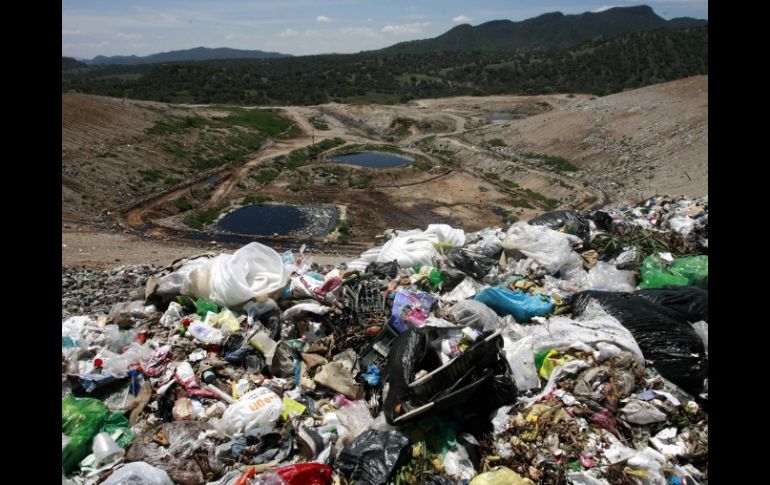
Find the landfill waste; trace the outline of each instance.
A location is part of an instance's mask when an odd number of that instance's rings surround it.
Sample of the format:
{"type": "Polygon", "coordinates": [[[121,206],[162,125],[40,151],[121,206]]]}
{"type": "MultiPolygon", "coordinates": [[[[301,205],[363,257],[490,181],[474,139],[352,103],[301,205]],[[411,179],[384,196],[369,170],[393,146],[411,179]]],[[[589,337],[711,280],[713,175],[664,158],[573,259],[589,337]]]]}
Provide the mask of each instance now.
{"type": "Polygon", "coordinates": [[[251,243],[230,254],[209,253],[173,262],[169,267],[126,266],[104,271],[62,268],[62,483],[80,485],[107,485],[404,484],[708,484],[708,199],[653,197],[635,206],[595,212],[552,211],[526,222],[469,232],[440,223],[421,229],[388,231],[389,239],[339,267],[317,265],[303,250],[280,253],[260,243],[251,243]]]}
{"type": "Polygon", "coordinates": [[[590,238],[590,227],[589,218],[577,211],[567,210],[558,210],[541,214],[527,221],[531,225],[542,225],[558,231],[567,233],[578,237],[585,243],[589,242],[590,238]]]}
{"type": "Polygon", "coordinates": [[[703,342],[691,324],[676,318],[679,314],[668,310],[665,306],[656,304],[634,294],[588,291],[573,295],[573,314],[580,315],[588,301],[597,300],[606,311],[618,319],[633,335],[647,360],[652,361],[654,367],[665,377],[689,392],[698,393],[701,389],[708,370],[703,342]]]}

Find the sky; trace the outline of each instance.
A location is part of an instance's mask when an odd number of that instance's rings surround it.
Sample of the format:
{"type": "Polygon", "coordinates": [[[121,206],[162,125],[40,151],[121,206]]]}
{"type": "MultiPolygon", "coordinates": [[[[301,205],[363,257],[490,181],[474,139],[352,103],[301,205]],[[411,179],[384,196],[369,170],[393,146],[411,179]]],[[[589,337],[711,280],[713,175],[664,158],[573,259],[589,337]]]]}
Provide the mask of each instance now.
{"type": "Polygon", "coordinates": [[[708,0],[702,0],[552,0],[218,0],[214,1],[190,0],[62,0],[62,55],[89,59],[97,55],[143,55],[202,46],[270,51],[296,55],[306,55],[326,53],[349,53],[381,48],[403,41],[435,37],[460,24],[467,23],[475,26],[490,20],[503,19],[519,21],[545,13],[559,11],[566,14],[600,11],[615,6],[649,5],[660,16],[666,19],[686,16],[708,20],[708,0]]]}

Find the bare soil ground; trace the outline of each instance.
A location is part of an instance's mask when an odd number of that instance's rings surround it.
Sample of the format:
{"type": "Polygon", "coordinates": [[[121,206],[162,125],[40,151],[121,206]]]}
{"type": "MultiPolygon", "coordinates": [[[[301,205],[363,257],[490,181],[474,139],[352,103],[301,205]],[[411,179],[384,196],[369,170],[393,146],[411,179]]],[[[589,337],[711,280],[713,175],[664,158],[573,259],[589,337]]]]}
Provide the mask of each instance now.
{"type": "Polygon", "coordinates": [[[708,194],[708,76],[698,76],[593,99],[577,99],[551,112],[512,122],[506,125],[485,128],[475,133],[486,138],[500,138],[506,141],[512,150],[527,151],[563,156],[581,167],[579,179],[606,193],[609,203],[632,203],[655,194],[702,196],[708,194]]]}
{"type": "MultiPolygon", "coordinates": [[[[231,252],[237,248],[231,245],[202,242],[166,240],[123,233],[111,233],[86,227],[69,224],[62,232],[62,266],[78,268],[82,266],[97,269],[106,269],[131,264],[153,265],[159,267],[167,266],[179,258],[195,256],[210,251],[222,251],[231,252]]],[[[306,251],[306,255],[319,264],[338,265],[356,258],[359,252],[331,251],[321,254],[311,249],[306,251]]]]}
{"type": "MultiPolygon", "coordinates": [[[[179,239],[182,219],[188,211],[178,206],[180,197],[189,201],[193,209],[234,207],[248,196],[257,195],[288,203],[338,204],[353,224],[353,243],[335,246],[333,236],[317,246],[327,252],[342,251],[341,261],[371,243],[386,228],[411,229],[442,221],[470,231],[532,216],[554,207],[587,209],[620,202],[633,202],[656,192],[700,196],[708,193],[708,76],[700,76],[598,98],[579,95],[464,97],[420,100],[397,106],[328,104],[319,106],[277,108],[300,127],[293,137],[274,140],[239,165],[226,165],[203,172],[192,169],[186,161],[169,155],[168,139],[147,133],[159,120],[190,115],[212,118],[226,115],[210,106],[181,106],[72,94],[62,94],[62,165],[63,265],[115,265],[146,261],[166,264],[180,256],[208,250],[212,245],[179,239]],[[255,181],[260,170],[271,167],[276,157],[335,136],[352,145],[390,145],[424,161],[422,168],[369,169],[328,163],[328,153],[293,171],[285,171],[267,185],[255,181]],[[574,173],[532,162],[528,154],[561,156],[580,167],[574,173]],[[156,170],[174,179],[149,181],[137,173],[156,170]],[[326,129],[315,128],[311,122],[326,124],[326,129]],[[330,174],[329,167],[345,168],[330,174]],[[354,187],[351,180],[364,180],[354,187]]],[[[210,140],[212,147],[228,133],[207,128],[186,130],[174,143],[192,145],[210,140]]]]}

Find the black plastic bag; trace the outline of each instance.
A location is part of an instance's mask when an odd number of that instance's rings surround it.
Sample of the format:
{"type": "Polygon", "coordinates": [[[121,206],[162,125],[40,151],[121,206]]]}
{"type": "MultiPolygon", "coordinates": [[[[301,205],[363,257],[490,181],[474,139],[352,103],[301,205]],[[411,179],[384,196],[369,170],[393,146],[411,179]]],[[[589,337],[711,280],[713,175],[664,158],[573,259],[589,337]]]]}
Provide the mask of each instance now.
{"type": "Polygon", "coordinates": [[[591,299],[596,299],[608,313],[620,321],[633,335],[646,359],[650,361],[660,374],[688,392],[698,394],[702,388],[707,372],[707,364],[703,341],[689,324],[678,319],[678,313],[633,294],[596,291],[585,291],[573,295],[571,302],[574,316],[580,316],[591,299]]]}
{"type": "Polygon", "coordinates": [[[603,230],[608,232],[612,230],[613,221],[611,216],[607,213],[602,211],[596,211],[588,217],[595,222],[597,229],[603,230]]]}
{"type": "Polygon", "coordinates": [[[242,347],[244,343],[245,339],[244,332],[239,331],[228,336],[224,343],[222,347],[222,355],[227,355],[234,352],[242,347]]]}
{"type": "Polygon", "coordinates": [[[257,426],[247,430],[243,435],[221,446],[217,452],[217,458],[223,460],[238,461],[249,464],[262,464],[274,460],[281,461],[285,459],[291,454],[293,447],[293,441],[287,432],[282,432],[271,427],[263,427],[257,426]]]}
{"type": "Polygon", "coordinates": [[[653,288],[638,290],[635,294],[653,303],[663,306],[680,314],[681,316],[680,320],[692,323],[703,320],[708,322],[708,292],[696,287],[686,286],[666,286],[661,288],[653,288]]]}
{"type": "Polygon", "coordinates": [[[439,271],[442,281],[442,285],[441,287],[443,292],[448,292],[452,290],[468,276],[464,272],[455,268],[448,266],[443,266],[439,271]]]}
{"type": "Polygon", "coordinates": [[[386,484],[396,469],[403,465],[409,460],[410,450],[410,441],[408,437],[397,431],[366,430],[342,449],[335,463],[335,468],[353,483],[364,485],[382,485],[386,484]]]}
{"type": "Polygon", "coordinates": [[[546,226],[554,230],[559,230],[564,229],[565,232],[577,236],[585,243],[589,242],[590,238],[590,226],[587,218],[577,211],[567,210],[557,210],[543,213],[527,222],[531,225],[539,225],[546,226]]]}
{"type": "Polygon", "coordinates": [[[281,311],[277,309],[276,310],[272,310],[264,314],[259,317],[260,322],[268,329],[270,338],[277,341],[281,339],[282,324],[281,319],[281,311]]]}
{"type": "Polygon", "coordinates": [[[372,262],[368,264],[365,270],[365,273],[370,273],[379,278],[393,278],[397,275],[399,268],[398,260],[394,260],[390,262],[372,262]]]}
{"type": "Polygon", "coordinates": [[[410,395],[409,386],[418,370],[427,367],[434,368],[440,366],[440,360],[437,354],[431,351],[426,333],[418,331],[418,329],[410,328],[398,336],[392,344],[388,357],[388,369],[390,377],[390,387],[384,401],[384,410],[388,423],[392,423],[398,414],[395,409],[399,406],[406,407],[410,395]],[[423,363],[426,359],[430,361],[423,363]]]}
{"type": "Polygon", "coordinates": [[[272,360],[269,364],[269,368],[270,372],[273,376],[285,378],[294,376],[296,363],[297,359],[295,350],[284,341],[280,341],[275,350],[272,360]]]}
{"type": "Polygon", "coordinates": [[[482,279],[489,274],[492,267],[499,261],[490,257],[460,248],[452,248],[446,251],[446,256],[450,261],[454,267],[477,279],[482,279]]]}
{"type": "Polygon", "coordinates": [[[159,419],[165,422],[170,422],[174,421],[173,408],[175,404],[174,400],[169,397],[165,395],[161,395],[156,403],[158,403],[157,410],[155,414],[159,419]]]}

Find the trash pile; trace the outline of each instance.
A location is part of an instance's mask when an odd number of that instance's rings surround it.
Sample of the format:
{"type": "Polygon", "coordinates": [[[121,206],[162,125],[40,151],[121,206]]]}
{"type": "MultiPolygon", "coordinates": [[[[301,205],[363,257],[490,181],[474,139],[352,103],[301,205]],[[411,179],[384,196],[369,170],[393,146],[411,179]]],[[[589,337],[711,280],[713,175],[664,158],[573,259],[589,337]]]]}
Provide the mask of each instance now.
{"type": "Polygon", "coordinates": [[[393,231],[389,240],[345,265],[322,267],[291,251],[281,254],[259,243],[251,243],[232,253],[185,258],[147,277],[142,300],[114,301],[108,312],[68,316],[62,322],[62,484],[225,485],[270,484],[581,484],[708,484],[708,200],[653,198],[635,207],[605,212],[553,211],[526,222],[469,233],[437,223],[423,230],[393,231]]]}

